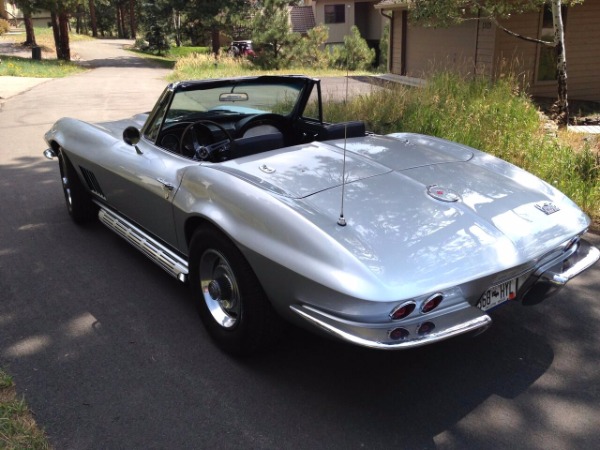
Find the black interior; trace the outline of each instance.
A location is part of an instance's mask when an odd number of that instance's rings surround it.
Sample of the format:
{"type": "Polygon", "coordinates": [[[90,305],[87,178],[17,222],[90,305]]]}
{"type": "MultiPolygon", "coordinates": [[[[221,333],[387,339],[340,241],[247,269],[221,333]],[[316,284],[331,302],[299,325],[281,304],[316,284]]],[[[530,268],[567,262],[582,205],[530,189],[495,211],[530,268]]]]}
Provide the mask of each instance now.
{"type": "MultiPolygon", "coordinates": [[[[213,119],[220,127],[209,125],[200,127],[195,130],[197,141],[202,145],[209,146],[229,139],[221,127],[231,136],[233,141],[219,150],[219,154],[211,156],[209,160],[217,162],[241,157],[288,146],[316,141],[324,141],[365,136],[366,132],[364,121],[354,121],[331,124],[304,119],[300,119],[291,124],[287,118],[278,114],[266,113],[244,117],[240,120],[232,121],[213,119]],[[270,125],[278,130],[248,137],[244,135],[252,129],[263,125],[270,125]]],[[[165,125],[158,136],[157,144],[167,150],[195,159],[191,133],[186,132],[181,143],[182,134],[191,122],[179,122],[172,124],[165,125]]]]}

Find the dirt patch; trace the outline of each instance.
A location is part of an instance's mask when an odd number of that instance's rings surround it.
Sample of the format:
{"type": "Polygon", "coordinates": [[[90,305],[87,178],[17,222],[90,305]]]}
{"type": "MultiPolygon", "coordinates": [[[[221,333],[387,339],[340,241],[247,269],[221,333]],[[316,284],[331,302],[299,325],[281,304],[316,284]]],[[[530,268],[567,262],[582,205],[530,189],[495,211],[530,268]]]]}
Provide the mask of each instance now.
{"type": "MultiPolygon", "coordinates": [[[[600,102],[577,100],[569,100],[569,125],[600,125],[600,102]]],[[[557,115],[554,98],[538,97],[532,97],[533,101],[547,117],[554,120],[557,115]]]]}

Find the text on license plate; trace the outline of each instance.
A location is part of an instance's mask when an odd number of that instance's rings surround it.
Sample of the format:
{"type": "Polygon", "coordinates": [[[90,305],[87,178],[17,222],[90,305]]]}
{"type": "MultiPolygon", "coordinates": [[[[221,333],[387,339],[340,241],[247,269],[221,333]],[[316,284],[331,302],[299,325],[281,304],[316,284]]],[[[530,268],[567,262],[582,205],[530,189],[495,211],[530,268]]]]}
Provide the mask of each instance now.
{"type": "Polygon", "coordinates": [[[516,278],[495,286],[487,290],[479,300],[476,306],[484,311],[488,310],[508,300],[513,300],[516,296],[517,288],[517,278],[516,278]]]}

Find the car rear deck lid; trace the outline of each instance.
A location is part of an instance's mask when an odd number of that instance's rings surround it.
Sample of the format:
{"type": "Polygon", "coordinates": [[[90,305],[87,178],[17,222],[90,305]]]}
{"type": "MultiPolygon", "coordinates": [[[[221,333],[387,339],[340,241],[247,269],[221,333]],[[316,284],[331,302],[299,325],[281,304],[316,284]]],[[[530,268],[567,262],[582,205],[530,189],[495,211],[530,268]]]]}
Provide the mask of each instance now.
{"type": "MultiPolygon", "coordinates": [[[[345,144],[348,151],[372,160],[397,171],[439,164],[469,161],[473,156],[473,151],[465,146],[434,137],[411,133],[395,133],[384,136],[374,135],[359,139],[348,139],[345,144]]],[[[328,141],[334,145],[343,148],[344,140],[328,141]]]]}
{"type": "MultiPolygon", "coordinates": [[[[293,198],[302,198],[342,184],[342,175],[344,160],[343,149],[320,142],[314,142],[309,144],[294,146],[285,149],[268,152],[229,161],[211,167],[225,171],[278,194],[293,198]]],[[[388,173],[391,169],[371,159],[347,152],[346,157],[346,182],[350,183],[362,179],[388,173]]]]}

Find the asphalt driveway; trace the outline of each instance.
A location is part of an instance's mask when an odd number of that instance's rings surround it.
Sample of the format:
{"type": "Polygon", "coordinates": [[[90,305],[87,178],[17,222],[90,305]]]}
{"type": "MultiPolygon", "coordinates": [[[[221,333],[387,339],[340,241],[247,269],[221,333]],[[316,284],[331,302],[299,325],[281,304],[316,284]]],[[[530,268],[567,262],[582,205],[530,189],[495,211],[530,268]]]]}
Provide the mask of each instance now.
{"type": "MultiPolygon", "coordinates": [[[[114,119],[149,110],[165,85],[166,72],[122,51],[119,40],[78,43],[75,49],[92,69],[78,76],[48,81],[6,100],[0,113],[0,184],[3,188],[0,221],[0,365],[14,375],[19,393],[24,395],[56,449],[343,448],[454,449],[577,449],[600,448],[600,265],[575,280],[555,298],[533,308],[511,304],[496,311],[492,328],[478,338],[458,338],[433,347],[393,353],[364,350],[290,329],[276,350],[268,355],[246,360],[231,359],[215,348],[202,328],[186,288],[99,224],[82,228],[73,224],[66,213],[56,163],[43,159],[43,133],[62,115],[94,121],[114,119]]],[[[344,80],[333,80],[331,90],[344,92],[344,80]]],[[[589,236],[599,246],[600,238],[589,236]]]]}

